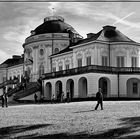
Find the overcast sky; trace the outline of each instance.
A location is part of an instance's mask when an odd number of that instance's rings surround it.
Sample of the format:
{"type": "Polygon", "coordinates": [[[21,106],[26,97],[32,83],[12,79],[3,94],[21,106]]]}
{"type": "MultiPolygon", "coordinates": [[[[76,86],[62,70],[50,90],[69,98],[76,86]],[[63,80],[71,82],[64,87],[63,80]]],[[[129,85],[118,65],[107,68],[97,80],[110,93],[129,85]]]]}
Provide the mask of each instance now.
{"type": "Polygon", "coordinates": [[[34,2],[27,2],[0,2],[0,63],[7,59],[12,57],[13,54],[19,55],[23,53],[22,45],[24,42],[26,37],[30,36],[30,31],[33,30],[38,26],[43,23],[43,19],[47,16],[52,15],[52,8],[54,8],[54,15],[58,15],[65,18],[65,22],[71,25],[84,37],[86,37],[86,34],[90,32],[96,33],[100,31],[104,25],[111,25],[116,26],[118,30],[119,30],[124,34],[133,40],[140,43],[140,2],[34,2]]]}

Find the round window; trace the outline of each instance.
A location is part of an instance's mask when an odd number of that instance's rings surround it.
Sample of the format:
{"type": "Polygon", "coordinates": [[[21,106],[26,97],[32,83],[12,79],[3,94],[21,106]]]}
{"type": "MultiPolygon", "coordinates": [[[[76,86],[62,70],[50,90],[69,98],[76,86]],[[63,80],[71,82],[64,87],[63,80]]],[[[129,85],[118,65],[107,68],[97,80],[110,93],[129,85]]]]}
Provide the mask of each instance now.
{"type": "Polygon", "coordinates": [[[42,49],[40,49],[40,55],[43,55],[44,54],[44,50],[42,49]]]}

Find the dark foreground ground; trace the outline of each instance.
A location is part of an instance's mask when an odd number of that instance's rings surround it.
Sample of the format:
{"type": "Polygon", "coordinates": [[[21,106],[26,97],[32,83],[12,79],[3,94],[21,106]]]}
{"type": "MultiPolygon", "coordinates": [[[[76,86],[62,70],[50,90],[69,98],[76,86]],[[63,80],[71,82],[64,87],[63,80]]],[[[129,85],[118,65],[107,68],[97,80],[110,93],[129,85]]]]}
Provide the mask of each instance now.
{"type": "Polygon", "coordinates": [[[104,139],[113,138],[125,138],[129,139],[140,138],[140,101],[104,101],[104,110],[100,110],[94,111],[94,109],[96,102],[94,101],[86,101],[84,102],[63,103],[61,104],[40,104],[36,105],[32,104],[28,105],[22,105],[10,106],[7,108],[0,108],[0,139],[12,138],[17,139],[21,138],[24,139],[44,139],[48,138],[48,139],[52,138],[56,139],[61,138],[72,138],[70,139],[79,138],[85,138],[83,139],[96,138],[104,139]]]}

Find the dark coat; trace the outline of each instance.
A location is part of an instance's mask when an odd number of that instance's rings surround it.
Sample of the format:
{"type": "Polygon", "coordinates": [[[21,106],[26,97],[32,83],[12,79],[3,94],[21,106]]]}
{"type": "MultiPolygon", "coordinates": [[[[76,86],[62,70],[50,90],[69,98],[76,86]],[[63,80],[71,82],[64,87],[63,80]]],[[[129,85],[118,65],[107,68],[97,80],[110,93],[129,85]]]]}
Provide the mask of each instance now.
{"type": "Polygon", "coordinates": [[[98,101],[102,101],[103,99],[103,97],[102,92],[97,92],[96,94],[96,98],[98,101]]]}

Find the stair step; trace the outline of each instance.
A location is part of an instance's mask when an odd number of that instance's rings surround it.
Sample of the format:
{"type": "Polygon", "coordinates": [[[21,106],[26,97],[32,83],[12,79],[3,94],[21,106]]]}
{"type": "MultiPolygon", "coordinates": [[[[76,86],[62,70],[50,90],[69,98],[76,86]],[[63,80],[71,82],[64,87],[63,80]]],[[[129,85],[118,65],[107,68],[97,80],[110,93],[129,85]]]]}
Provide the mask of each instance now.
{"type": "Polygon", "coordinates": [[[13,98],[16,100],[22,98],[23,98],[32,94],[40,90],[41,86],[41,85],[38,84],[38,82],[34,82],[32,83],[28,83],[26,89],[24,90],[20,90],[19,92],[15,93],[15,94],[13,98]]]}

